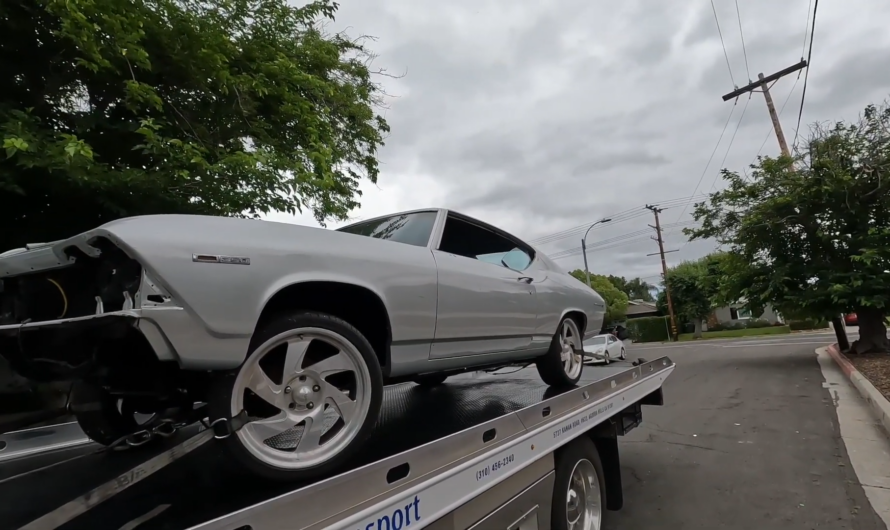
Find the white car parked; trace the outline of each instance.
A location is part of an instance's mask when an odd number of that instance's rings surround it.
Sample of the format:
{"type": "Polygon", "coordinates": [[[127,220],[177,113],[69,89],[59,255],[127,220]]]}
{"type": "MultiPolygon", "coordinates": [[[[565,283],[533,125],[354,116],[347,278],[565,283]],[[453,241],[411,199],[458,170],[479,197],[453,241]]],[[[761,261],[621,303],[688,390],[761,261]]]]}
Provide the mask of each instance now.
{"type": "Polygon", "coordinates": [[[598,360],[604,360],[605,364],[609,364],[612,360],[617,359],[622,360],[626,359],[626,349],[623,342],[610,334],[601,334],[593,337],[583,342],[584,358],[584,362],[589,363],[598,360]]]}

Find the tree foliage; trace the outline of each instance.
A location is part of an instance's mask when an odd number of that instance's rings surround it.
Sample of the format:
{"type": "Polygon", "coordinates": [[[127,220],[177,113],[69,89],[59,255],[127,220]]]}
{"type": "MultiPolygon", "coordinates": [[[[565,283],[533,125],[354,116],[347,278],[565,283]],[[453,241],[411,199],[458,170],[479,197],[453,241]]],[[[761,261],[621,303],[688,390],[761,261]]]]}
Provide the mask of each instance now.
{"type": "Polygon", "coordinates": [[[357,204],[359,180],[365,177],[376,183],[378,168],[376,155],[389,126],[375,112],[381,93],[367,65],[371,56],[362,41],[325,33],[320,21],[333,18],[337,5],[330,0],[318,0],[296,8],[284,0],[137,0],[8,0],[0,4],[0,44],[5,62],[0,72],[0,136],[5,152],[0,155],[0,210],[3,216],[0,248],[65,237],[121,216],[181,212],[254,217],[271,211],[311,210],[319,221],[344,218],[357,204]]]}
{"type": "Polygon", "coordinates": [[[815,126],[794,157],[759,158],[747,177],[724,169],[725,190],[711,194],[708,201],[696,205],[694,216],[701,228],[683,230],[693,238],[714,238],[727,249],[724,262],[727,278],[721,288],[723,294],[747,299],[754,306],[772,305],[779,310],[817,317],[831,317],[840,313],[857,312],[860,324],[860,340],[853,345],[856,352],[890,350],[884,321],[890,301],[890,161],[890,109],[886,104],[879,106],[869,105],[857,122],[815,126]]]}
{"type": "MultiPolygon", "coordinates": [[[[606,304],[606,313],[604,325],[621,321],[625,318],[628,305],[628,298],[626,294],[614,286],[605,275],[590,274],[590,283],[592,288],[602,296],[606,304]]],[[[570,272],[571,275],[586,285],[587,285],[586,274],[584,270],[577,269],[570,272]]]]}
{"type": "Polygon", "coordinates": [[[607,278],[614,286],[626,294],[629,299],[646,301],[650,302],[654,301],[651,291],[654,289],[654,286],[638,278],[634,278],[629,280],[621,276],[609,275],[607,278]]]}
{"type": "MultiPolygon", "coordinates": [[[[671,293],[671,298],[678,323],[691,322],[695,325],[695,337],[701,337],[702,322],[709,314],[719,299],[719,291],[722,274],[720,270],[721,256],[715,254],[703,257],[697,260],[683,262],[668,269],[667,284],[671,293]]],[[[656,306],[667,315],[667,305],[665,291],[660,291],[656,306]]]]}

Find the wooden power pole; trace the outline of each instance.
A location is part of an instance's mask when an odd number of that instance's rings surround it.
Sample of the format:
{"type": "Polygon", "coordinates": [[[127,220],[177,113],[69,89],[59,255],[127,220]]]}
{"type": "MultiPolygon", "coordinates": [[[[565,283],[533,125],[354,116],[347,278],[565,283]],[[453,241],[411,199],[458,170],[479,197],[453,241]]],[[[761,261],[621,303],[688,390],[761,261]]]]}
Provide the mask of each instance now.
{"type": "MultiPolygon", "coordinates": [[[[664,210],[653,205],[647,205],[644,207],[654,213],[655,221],[655,226],[648,225],[656,230],[657,236],[652,238],[659,243],[659,253],[662,267],[666,298],[668,307],[671,330],[671,336],[672,340],[677,341],[678,337],[676,322],[669,285],[668,286],[667,269],[662,232],[660,225],[659,213],[664,210]]],[[[674,252],[675,250],[666,252],[674,252]]],[[[648,254],[651,256],[656,254],[648,254]]]]}
{"type": "Polygon", "coordinates": [[[758,80],[750,83],[727,94],[722,97],[724,101],[728,101],[746,93],[753,92],[759,89],[764,95],[767,106],[780,147],[783,155],[790,156],[790,151],[783,133],[776,109],[769,91],[769,83],[776,81],[785,76],[800,70],[807,66],[806,60],[802,59],[799,63],[765,77],[762,73],[758,74],[758,80]]]}

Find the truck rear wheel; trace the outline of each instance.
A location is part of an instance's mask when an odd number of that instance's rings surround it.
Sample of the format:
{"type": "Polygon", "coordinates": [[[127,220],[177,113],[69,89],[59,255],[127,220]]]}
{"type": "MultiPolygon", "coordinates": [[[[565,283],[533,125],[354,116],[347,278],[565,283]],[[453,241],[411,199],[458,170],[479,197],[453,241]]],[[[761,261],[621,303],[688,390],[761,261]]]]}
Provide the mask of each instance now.
{"type": "Polygon", "coordinates": [[[556,457],[556,467],[551,516],[551,530],[601,530],[606,497],[604,474],[598,452],[592,440],[586,436],[581,436],[558,451],[556,457]]]}
{"type": "Polygon", "coordinates": [[[244,411],[247,421],[239,430],[221,440],[235,459],[252,472],[271,479],[294,480],[310,478],[336,469],[353,455],[370,433],[378,418],[383,396],[383,380],[378,360],[368,340],[353,326],[339,318],[324,313],[298,312],[271,319],[254,334],[249,355],[240,368],[218,378],[210,402],[211,419],[234,418],[244,411]]]}

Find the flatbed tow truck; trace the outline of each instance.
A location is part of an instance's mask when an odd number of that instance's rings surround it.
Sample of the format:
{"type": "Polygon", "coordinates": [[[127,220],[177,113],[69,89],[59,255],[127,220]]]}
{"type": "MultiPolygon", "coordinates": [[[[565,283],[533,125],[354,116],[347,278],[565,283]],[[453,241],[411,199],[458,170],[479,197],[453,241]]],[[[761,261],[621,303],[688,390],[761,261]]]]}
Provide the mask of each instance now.
{"type": "Polygon", "coordinates": [[[233,471],[214,440],[214,430],[199,426],[185,427],[171,437],[128,450],[108,450],[90,442],[73,422],[0,435],[0,528],[119,530],[269,530],[274,529],[331,530],[548,530],[599,530],[604,510],[619,510],[623,503],[617,439],[642,422],[642,405],[663,405],[662,384],[675,367],[668,357],[651,361],[621,362],[585,369],[577,387],[559,391],[542,384],[532,369],[504,375],[463,374],[431,389],[408,383],[386,387],[383,412],[373,435],[353,463],[335,475],[308,483],[271,482],[233,471]]]}

